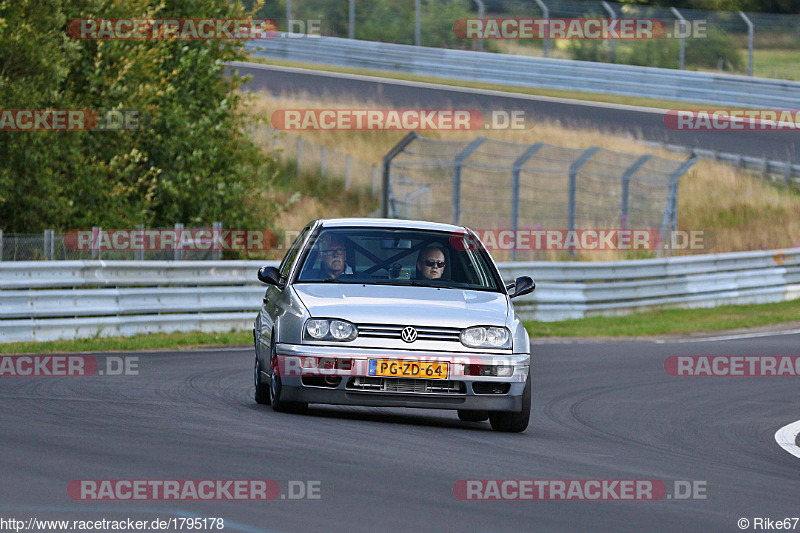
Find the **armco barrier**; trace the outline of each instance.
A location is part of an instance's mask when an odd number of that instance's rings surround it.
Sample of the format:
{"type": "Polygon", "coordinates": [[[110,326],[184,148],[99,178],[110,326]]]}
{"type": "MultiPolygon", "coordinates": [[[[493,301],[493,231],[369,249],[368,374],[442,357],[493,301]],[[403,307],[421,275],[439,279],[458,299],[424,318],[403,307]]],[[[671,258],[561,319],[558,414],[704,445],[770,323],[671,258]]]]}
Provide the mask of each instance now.
{"type": "MultiPolygon", "coordinates": [[[[58,262],[0,262],[0,342],[37,341],[98,336],[126,336],[141,333],[183,331],[224,331],[250,328],[261,303],[265,288],[255,277],[261,264],[277,265],[273,262],[245,261],[184,261],[178,262],[80,261],[58,262]]],[[[800,298],[800,249],[733,253],[618,262],[553,262],[505,263],[498,266],[506,283],[521,275],[532,275],[537,281],[536,292],[515,300],[515,307],[524,319],[548,321],[597,315],[622,314],[660,307],[709,307],[727,304],[764,303],[800,298]]]]}
{"type": "MultiPolygon", "coordinates": [[[[637,96],[720,105],[784,109],[797,109],[800,104],[800,82],[648,67],[511,55],[424,47],[329,37],[313,38],[286,38],[246,42],[246,48],[256,56],[276,58],[293,61],[392,71],[480,82],[637,96]]],[[[232,66],[248,64],[232,63],[232,66]]]]}

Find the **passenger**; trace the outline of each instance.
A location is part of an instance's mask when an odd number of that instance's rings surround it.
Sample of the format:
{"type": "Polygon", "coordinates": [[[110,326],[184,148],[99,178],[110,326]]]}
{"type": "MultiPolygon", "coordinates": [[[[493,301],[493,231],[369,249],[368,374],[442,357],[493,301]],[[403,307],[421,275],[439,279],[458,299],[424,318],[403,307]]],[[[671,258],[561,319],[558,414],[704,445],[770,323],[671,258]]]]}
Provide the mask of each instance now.
{"type": "Polygon", "coordinates": [[[417,279],[427,279],[432,280],[437,279],[441,279],[444,272],[445,264],[445,256],[441,248],[433,246],[429,246],[421,250],[419,253],[416,266],[418,272],[417,279]]]}

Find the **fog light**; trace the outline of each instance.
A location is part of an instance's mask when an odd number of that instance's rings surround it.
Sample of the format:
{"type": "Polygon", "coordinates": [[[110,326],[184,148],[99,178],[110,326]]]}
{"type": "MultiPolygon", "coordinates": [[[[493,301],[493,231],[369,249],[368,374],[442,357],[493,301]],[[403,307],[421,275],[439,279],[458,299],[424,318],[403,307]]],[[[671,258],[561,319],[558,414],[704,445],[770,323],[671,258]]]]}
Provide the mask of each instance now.
{"type": "Polygon", "coordinates": [[[514,366],[501,365],[496,367],[497,371],[496,375],[500,377],[505,377],[512,376],[514,371],[514,366]]]}

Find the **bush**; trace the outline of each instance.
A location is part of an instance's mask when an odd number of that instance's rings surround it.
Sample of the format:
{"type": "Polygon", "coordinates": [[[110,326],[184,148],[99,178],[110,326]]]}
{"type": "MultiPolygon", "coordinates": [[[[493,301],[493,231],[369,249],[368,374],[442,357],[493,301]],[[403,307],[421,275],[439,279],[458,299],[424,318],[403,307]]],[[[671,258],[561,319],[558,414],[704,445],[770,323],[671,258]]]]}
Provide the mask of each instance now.
{"type": "Polygon", "coordinates": [[[745,64],[733,38],[721,29],[710,28],[707,33],[707,37],[703,39],[686,39],[685,64],[698,67],[717,68],[719,59],[723,59],[725,70],[742,71],[745,64]]]}
{"type": "MultiPolygon", "coordinates": [[[[709,29],[706,38],[686,38],[685,53],[685,68],[716,68],[721,57],[726,71],[741,71],[745,65],[732,37],[720,29],[709,29]]],[[[680,42],[677,38],[662,38],[664,39],[629,42],[618,41],[616,49],[615,63],[664,68],[679,68],[680,42]]],[[[610,48],[606,41],[589,40],[581,41],[576,40],[569,43],[567,49],[571,58],[576,60],[610,62],[610,48]]]]}

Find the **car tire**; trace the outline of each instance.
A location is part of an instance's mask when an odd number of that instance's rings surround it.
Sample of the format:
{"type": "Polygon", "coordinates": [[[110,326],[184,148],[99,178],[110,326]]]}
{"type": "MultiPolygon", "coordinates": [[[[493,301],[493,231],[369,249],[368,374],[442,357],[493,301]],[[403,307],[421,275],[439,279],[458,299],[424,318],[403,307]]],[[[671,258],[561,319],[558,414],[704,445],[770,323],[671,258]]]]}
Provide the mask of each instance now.
{"type": "Polygon", "coordinates": [[[269,387],[261,381],[261,367],[258,355],[258,343],[255,329],[253,332],[255,353],[254,376],[254,384],[255,388],[254,399],[256,403],[267,405],[270,403],[269,391],[269,387]]]}
{"type": "Polygon", "coordinates": [[[292,402],[288,402],[282,399],[282,388],[281,377],[275,370],[277,358],[274,341],[271,348],[270,367],[270,377],[269,396],[270,402],[274,411],[284,413],[300,413],[305,411],[308,407],[308,403],[292,402]]]}
{"type": "Polygon", "coordinates": [[[459,410],[458,411],[458,416],[460,420],[468,422],[483,422],[489,419],[489,411],[459,410]]]}
{"type": "Polygon", "coordinates": [[[531,400],[531,379],[529,374],[526,382],[522,398],[522,408],[520,412],[508,411],[489,412],[489,416],[490,424],[495,431],[508,432],[522,432],[527,428],[530,416],[531,400]]]}
{"type": "Polygon", "coordinates": [[[270,404],[270,394],[268,385],[264,384],[261,379],[261,370],[259,361],[256,355],[255,362],[254,377],[255,391],[254,398],[257,404],[270,404]]]}

